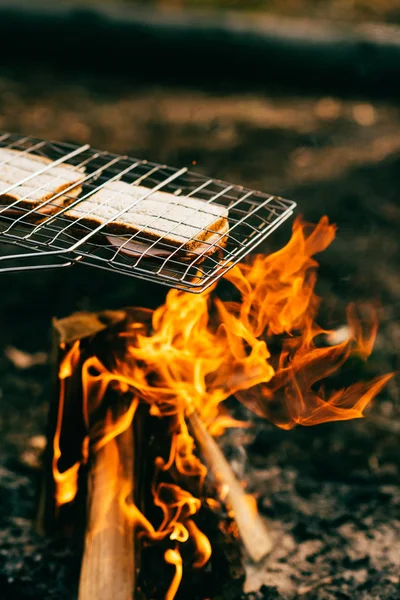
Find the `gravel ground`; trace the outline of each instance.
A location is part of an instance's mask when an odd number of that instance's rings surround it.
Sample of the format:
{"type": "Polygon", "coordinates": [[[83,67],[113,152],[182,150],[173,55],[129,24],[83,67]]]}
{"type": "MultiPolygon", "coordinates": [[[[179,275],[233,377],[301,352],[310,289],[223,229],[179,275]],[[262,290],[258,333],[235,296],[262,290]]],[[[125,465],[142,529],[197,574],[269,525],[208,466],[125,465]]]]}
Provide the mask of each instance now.
{"type": "MultiPolygon", "coordinates": [[[[167,162],[175,166],[192,164],[201,172],[296,199],[303,216],[313,221],[326,214],[339,225],[338,238],[320,258],[319,294],[323,296],[322,323],[340,327],[348,300],[379,299],[381,324],[375,352],[367,366],[352,365],[342,376],[343,385],[350,379],[367,377],[399,369],[400,327],[399,223],[400,111],[398,106],[332,98],[208,94],[195,90],[150,87],[122,86],[114,81],[62,80],[56,73],[0,73],[0,129],[82,143],[88,141],[95,147],[167,162]]],[[[268,424],[256,422],[253,435],[246,439],[248,458],[244,467],[251,491],[256,492],[261,512],[268,518],[276,548],[266,565],[248,568],[247,598],[362,599],[399,599],[399,552],[395,544],[399,536],[399,470],[398,439],[400,420],[398,379],[394,378],[376,401],[366,419],[283,432],[268,424]]],[[[76,594],[76,564],[62,540],[42,540],[32,532],[31,519],[34,514],[38,476],[37,461],[48,408],[50,324],[52,315],[61,317],[79,309],[113,308],[128,305],[159,305],[165,297],[164,289],[89,268],[79,267],[70,270],[31,275],[2,275],[0,376],[0,598],[72,600],[76,594]],[[25,362],[14,348],[29,354],[25,362]]],[[[286,224],[261,248],[267,252],[285,242],[290,234],[290,224],[286,224]]]]}

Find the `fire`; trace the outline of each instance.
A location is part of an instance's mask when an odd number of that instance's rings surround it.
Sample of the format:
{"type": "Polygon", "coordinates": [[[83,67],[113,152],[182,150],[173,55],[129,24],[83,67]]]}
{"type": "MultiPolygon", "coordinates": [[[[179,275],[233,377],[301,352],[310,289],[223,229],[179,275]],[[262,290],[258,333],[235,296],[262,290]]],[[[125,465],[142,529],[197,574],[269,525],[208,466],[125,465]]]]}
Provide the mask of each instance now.
{"type": "Polygon", "coordinates": [[[75,497],[77,489],[77,482],[80,462],[77,462],[65,471],[60,472],[59,467],[59,461],[62,454],[60,446],[60,440],[64,410],[65,396],[65,380],[72,375],[73,371],[76,367],[79,359],[79,344],[75,343],[65,357],[60,366],[59,373],[60,388],[59,399],[59,405],[57,419],[56,432],[53,441],[53,457],[52,466],[53,476],[55,483],[55,500],[57,506],[71,502],[75,497]]]}
{"type": "MultiPolygon", "coordinates": [[[[237,422],[228,415],[222,403],[233,395],[248,408],[284,429],[305,425],[362,417],[366,407],[392,375],[383,375],[369,382],[358,382],[345,389],[325,392],[321,382],[333,376],[352,355],[366,360],[373,348],[377,330],[377,317],[375,308],[348,306],[347,317],[350,335],[344,342],[331,346],[322,343],[331,332],[315,323],[321,300],[315,293],[317,263],[314,256],[325,249],[335,238],[336,230],[324,216],[316,227],[296,219],[289,244],[269,256],[256,255],[250,262],[236,266],[224,277],[232,286],[234,300],[224,301],[218,298],[215,288],[201,296],[173,290],[168,293],[165,304],[142,320],[130,323],[125,332],[126,350],[124,356],[115,356],[115,367],[108,371],[95,356],[87,360],[82,369],[84,396],[83,410],[91,452],[98,452],[130,427],[139,403],[148,404],[152,417],[168,419],[171,435],[170,457],[156,459],[152,491],[154,503],[160,510],[160,523],[153,525],[132,501],[130,488],[123,480],[109,488],[118,499],[121,510],[140,536],[149,543],[168,541],[164,557],[166,562],[174,566],[175,574],[166,598],[172,600],[178,590],[183,571],[180,549],[189,539],[193,548],[192,567],[201,568],[211,556],[211,544],[193,520],[202,505],[203,485],[207,470],[196,454],[195,429],[201,426],[208,435],[220,435],[228,427],[249,425],[237,422]],[[97,416],[105,391],[110,385],[131,396],[130,405],[117,419],[108,411],[101,419],[97,416]]],[[[68,472],[60,473],[57,466],[60,455],[59,443],[63,406],[61,401],[55,440],[53,469],[56,486],[56,502],[60,504],[73,500],[79,463],[68,472]]],[[[77,344],[63,362],[60,372],[61,383],[73,371],[80,350],[77,344]]],[[[236,483],[225,481],[220,490],[220,497],[231,490],[236,483]]],[[[241,506],[232,506],[239,519],[241,506]]],[[[216,458],[215,473],[221,468],[216,458]]],[[[215,500],[205,499],[211,506],[215,500]]],[[[82,461],[86,460],[83,448],[82,461]]]]}

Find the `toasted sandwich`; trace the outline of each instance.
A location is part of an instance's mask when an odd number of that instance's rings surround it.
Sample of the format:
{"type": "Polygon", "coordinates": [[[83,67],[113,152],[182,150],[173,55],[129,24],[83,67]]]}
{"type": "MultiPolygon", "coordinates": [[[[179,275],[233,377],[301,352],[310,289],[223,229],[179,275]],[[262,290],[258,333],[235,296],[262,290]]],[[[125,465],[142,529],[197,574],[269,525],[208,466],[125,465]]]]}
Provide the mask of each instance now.
{"type": "Polygon", "coordinates": [[[229,230],[228,219],[228,210],[223,206],[192,197],[181,197],[161,191],[151,192],[151,189],[139,185],[133,186],[121,181],[116,181],[107,184],[88,198],[76,204],[65,213],[65,217],[75,221],[77,225],[93,228],[100,228],[105,233],[110,244],[119,248],[121,252],[131,256],[167,256],[173,253],[197,254],[208,255],[225,246],[229,230]]]}

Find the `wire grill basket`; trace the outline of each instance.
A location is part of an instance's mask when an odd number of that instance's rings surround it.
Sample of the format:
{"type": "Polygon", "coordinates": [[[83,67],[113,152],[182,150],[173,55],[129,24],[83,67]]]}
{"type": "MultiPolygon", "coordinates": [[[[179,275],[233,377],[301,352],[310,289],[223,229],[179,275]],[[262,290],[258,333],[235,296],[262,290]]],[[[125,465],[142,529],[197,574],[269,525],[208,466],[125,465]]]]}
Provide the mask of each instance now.
{"type": "MultiPolygon", "coordinates": [[[[295,202],[272,196],[190,172],[185,168],[180,169],[96,150],[87,145],[79,146],[0,132],[0,147],[17,151],[0,159],[0,242],[26,249],[0,256],[0,272],[72,266],[78,262],[192,292],[202,292],[216,281],[234,265],[241,260],[293,213],[295,202]],[[196,252],[187,251],[189,238],[179,246],[169,244],[169,236],[183,224],[180,220],[170,218],[170,232],[161,232],[158,239],[149,243],[144,226],[130,235],[110,235],[112,224],[123,216],[129,208],[143,204],[156,191],[167,192],[177,197],[177,203],[183,198],[195,198],[205,201],[203,211],[208,210],[205,203],[223,205],[228,211],[229,235],[209,235],[196,252]],[[113,202],[108,207],[109,213],[107,219],[89,226],[86,218],[71,219],[66,213],[104,188],[115,190],[110,184],[119,180],[131,186],[140,186],[141,193],[133,195],[131,204],[115,211],[113,202]],[[48,176],[53,173],[57,180],[57,167],[71,165],[82,173],[79,196],[75,194],[73,184],[38,204],[29,203],[29,198],[48,195],[48,176]],[[22,171],[22,178],[11,185],[4,181],[3,172],[21,164],[20,156],[29,157],[34,154],[51,160],[38,164],[37,169],[22,171]],[[137,244],[144,250],[134,253],[128,249],[137,244]]],[[[151,226],[157,229],[157,222],[164,215],[154,214],[151,218],[151,226]]]]}

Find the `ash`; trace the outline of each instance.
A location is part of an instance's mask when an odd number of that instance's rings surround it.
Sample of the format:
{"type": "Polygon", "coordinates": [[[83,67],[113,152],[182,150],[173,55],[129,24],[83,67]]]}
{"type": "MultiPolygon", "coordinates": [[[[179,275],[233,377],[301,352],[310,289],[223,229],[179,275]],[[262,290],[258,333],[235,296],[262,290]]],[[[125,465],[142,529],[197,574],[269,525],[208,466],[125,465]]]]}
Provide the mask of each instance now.
{"type": "MultiPolygon", "coordinates": [[[[338,224],[338,238],[320,257],[318,294],[325,299],[320,318],[341,331],[348,301],[377,298],[381,301],[379,333],[375,351],[367,365],[353,362],[342,373],[338,385],[399,369],[400,327],[399,225],[400,119],[397,106],[356,100],[214,93],[174,89],[122,87],[105,82],[59,81],[56,74],[35,72],[12,76],[0,73],[1,128],[59,140],[90,141],[93,146],[180,166],[196,161],[200,171],[245,185],[296,199],[304,218],[315,221],[324,213],[338,224]],[[359,117],[368,113],[368,121],[359,117]]],[[[254,432],[241,441],[247,457],[243,470],[250,491],[257,496],[259,509],[268,521],[276,545],[266,564],[247,567],[246,595],[226,584],[223,600],[333,599],[388,600],[399,598],[399,467],[398,436],[400,431],[399,388],[395,377],[376,401],[364,420],[283,431],[254,419],[254,432]]],[[[35,534],[32,525],[37,497],[40,447],[36,436],[44,435],[50,394],[50,365],[33,363],[24,369],[7,349],[13,347],[32,355],[50,350],[51,316],[62,317],[81,309],[94,310],[132,305],[156,307],[165,300],[165,290],[84,267],[31,275],[2,275],[0,385],[0,599],[74,600],[79,566],[64,540],[46,540],[35,534]]],[[[291,234],[288,223],[259,250],[268,252],[285,243],[291,234]]],[[[224,442],[228,453],[236,438],[227,436],[224,442]]],[[[248,417],[243,408],[235,406],[238,415],[248,417]]]]}

